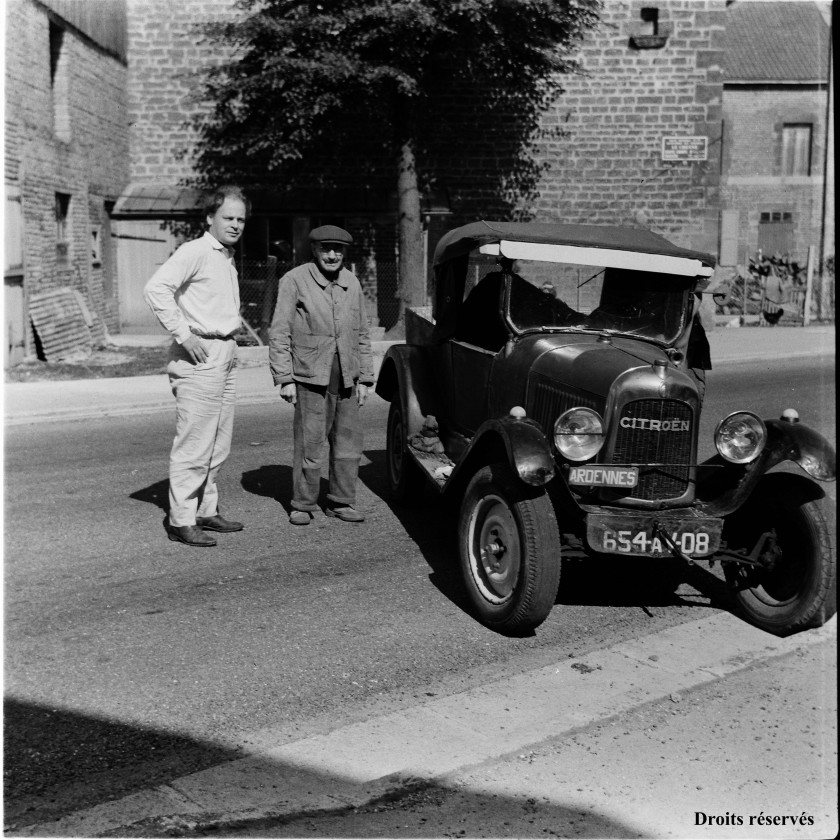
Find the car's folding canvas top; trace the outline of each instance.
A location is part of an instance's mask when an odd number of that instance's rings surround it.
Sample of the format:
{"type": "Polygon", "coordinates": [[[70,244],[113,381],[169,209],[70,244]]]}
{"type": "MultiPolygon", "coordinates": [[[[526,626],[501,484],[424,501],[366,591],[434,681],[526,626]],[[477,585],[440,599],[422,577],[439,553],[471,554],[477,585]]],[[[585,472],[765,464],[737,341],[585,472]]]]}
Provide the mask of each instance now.
{"type": "Polygon", "coordinates": [[[442,237],[437,246],[434,258],[435,266],[479,248],[482,253],[518,259],[531,259],[552,262],[625,268],[686,276],[710,276],[716,261],[710,254],[681,248],[649,230],[614,226],[477,221],[453,230],[442,237]]]}

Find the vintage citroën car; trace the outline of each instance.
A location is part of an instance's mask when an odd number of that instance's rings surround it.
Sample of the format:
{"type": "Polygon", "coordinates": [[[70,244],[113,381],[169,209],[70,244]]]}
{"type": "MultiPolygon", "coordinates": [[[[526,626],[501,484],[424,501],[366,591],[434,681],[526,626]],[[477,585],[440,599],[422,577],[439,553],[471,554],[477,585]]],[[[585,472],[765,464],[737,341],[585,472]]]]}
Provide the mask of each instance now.
{"type": "Polygon", "coordinates": [[[714,269],[712,256],[679,247],[649,231],[628,228],[556,224],[476,222],[448,232],[435,249],[433,306],[406,312],[406,344],[390,347],[383,361],[375,391],[391,404],[387,429],[387,472],[392,495],[405,503],[428,486],[458,503],[457,552],[467,598],[477,619],[500,632],[519,634],[539,626],[553,608],[560,584],[561,558],[596,559],[606,554],[669,559],[674,563],[720,563],[737,611],[747,620],[771,633],[784,634],[823,623],[835,612],[835,552],[822,509],[825,494],[819,483],[835,479],[835,456],[830,444],[789,409],[768,420],[742,409],[720,419],[714,431],[714,455],[698,463],[702,381],[691,373],[685,357],[696,304],[714,269]]]}

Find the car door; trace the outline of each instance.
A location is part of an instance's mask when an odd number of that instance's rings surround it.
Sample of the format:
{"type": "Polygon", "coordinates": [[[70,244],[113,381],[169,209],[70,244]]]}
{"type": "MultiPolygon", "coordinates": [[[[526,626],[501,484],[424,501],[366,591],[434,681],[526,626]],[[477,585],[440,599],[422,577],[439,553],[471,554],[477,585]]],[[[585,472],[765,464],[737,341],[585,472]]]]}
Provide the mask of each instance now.
{"type": "Polygon", "coordinates": [[[452,383],[451,420],[456,430],[467,435],[472,435],[487,418],[492,367],[496,359],[497,353],[462,341],[452,340],[451,346],[452,383]]]}

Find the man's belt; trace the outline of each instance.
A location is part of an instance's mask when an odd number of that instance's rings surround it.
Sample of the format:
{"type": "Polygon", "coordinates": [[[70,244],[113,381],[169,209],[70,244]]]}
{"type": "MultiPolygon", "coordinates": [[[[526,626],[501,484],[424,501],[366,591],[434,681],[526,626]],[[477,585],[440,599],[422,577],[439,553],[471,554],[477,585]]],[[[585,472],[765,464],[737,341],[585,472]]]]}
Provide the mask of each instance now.
{"type": "Polygon", "coordinates": [[[226,341],[235,339],[233,334],[223,336],[206,334],[200,333],[194,330],[191,330],[192,334],[198,337],[203,339],[214,340],[219,340],[226,341]]]}

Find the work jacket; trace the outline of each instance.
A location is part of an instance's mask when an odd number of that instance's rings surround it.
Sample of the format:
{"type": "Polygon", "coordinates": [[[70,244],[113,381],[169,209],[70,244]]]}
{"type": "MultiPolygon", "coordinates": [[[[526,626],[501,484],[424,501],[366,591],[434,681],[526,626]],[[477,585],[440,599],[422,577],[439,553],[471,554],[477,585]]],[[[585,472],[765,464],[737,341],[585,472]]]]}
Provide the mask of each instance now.
{"type": "Polygon", "coordinates": [[[317,386],[327,386],[334,358],[338,354],[344,387],[350,387],[356,382],[370,385],[374,382],[372,353],[364,299],[358,279],[349,271],[342,268],[335,282],[328,281],[313,262],[293,268],[280,279],[276,307],[270,331],[269,361],[274,384],[281,385],[296,382],[317,386]]]}

